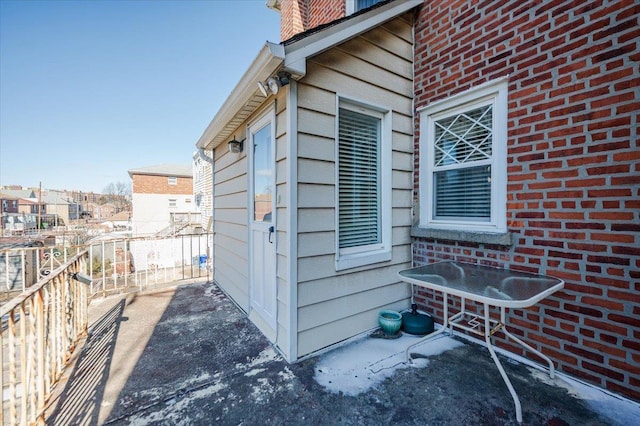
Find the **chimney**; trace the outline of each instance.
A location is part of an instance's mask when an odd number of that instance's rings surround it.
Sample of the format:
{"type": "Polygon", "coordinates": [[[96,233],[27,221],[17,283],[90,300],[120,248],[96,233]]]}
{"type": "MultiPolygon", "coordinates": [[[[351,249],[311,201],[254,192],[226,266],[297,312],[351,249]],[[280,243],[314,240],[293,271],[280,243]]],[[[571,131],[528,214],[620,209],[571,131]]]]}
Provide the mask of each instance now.
{"type": "Polygon", "coordinates": [[[281,16],[281,40],[284,41],[300,33],[341,18],[346,15],[346,0],[267,0],[267,6],[272,9],[280,12],[281,16]]]}

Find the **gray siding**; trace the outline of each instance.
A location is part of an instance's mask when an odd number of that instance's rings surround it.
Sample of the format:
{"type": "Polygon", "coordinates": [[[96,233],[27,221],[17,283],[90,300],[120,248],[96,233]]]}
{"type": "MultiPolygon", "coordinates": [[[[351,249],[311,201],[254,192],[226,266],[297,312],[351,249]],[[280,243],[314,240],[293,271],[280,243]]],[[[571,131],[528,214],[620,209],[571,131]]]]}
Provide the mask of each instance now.
{"type": "Polygon", "coordinates": [[[376,327],[378,311],[383,308],[403,309],[408,307],[409,287],[397,279],[397,272],[411,265],[411,249],[410,228],[411,224],[413,152],[412,132],[413,126],[412,106],[413,40],[411,18],[406,15],[308,60],[307,75],[298,84],[298,260],[298,356],[302,356],[376,327]],[[335,265],[336,226],[335,209],[335,149],[336,101],[338,94],[392,110],[392,208],[392,260],[337,272],[335,265]]]}

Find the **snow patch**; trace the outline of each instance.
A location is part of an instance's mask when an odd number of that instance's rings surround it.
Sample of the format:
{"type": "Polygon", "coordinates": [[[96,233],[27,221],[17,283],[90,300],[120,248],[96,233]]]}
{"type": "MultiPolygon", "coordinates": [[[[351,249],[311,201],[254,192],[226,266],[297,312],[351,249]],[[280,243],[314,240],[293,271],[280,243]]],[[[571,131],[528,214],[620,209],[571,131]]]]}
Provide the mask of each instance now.
{"type": "Polygon", "coordinates": [[[569,394],[577,398],[585,401],[591,409],[597,412],[603,417],[611,421],[613,425],[627,426],[640,423],[640,404],[608,392],[595,386],[586,384],[562,374],[558,374],[552,379],[546,371],[542,371],[538,369],[529,367],[532,377],[542,382],[552,386],[562,387],[567,390],[569,394]]]}
{"type": "MultiPolygon", "coordinates": [[[[275,350],[270,346],[262,351],[257,357],[253,359],[248,363],[247,362],[246,367],[251,368],[261,365],[268,362],[274,361],[279,359],[279,356],[275,350]]],[[[243,364],[240,364],[236,367],[242,368],[243,364]]]]}
{"type": "Polygon", "coordinates": [[[254,376],[266,370],[267,369],[261,368],[256,368],[249,371],[244,374],[247,378],[248,377],[254,376]]]}
{"type": "Polygon", "coordinates": [[[365,337],[342,347],[333,350],[321,356],[316,364],[314,378],[316,382],[330,391],[355,396],[368,390],[394,374],[397,369],[411,367],[422,368],[429,364],[426,357],[435,356],[464,344],[450,337],[443,336],[426,341],[413,348],[410,353],[420,355],[411,363],[405,362],[405,349],[417,341],[420,337],[404,334],[399,339],[380,339],[365,337]]]}

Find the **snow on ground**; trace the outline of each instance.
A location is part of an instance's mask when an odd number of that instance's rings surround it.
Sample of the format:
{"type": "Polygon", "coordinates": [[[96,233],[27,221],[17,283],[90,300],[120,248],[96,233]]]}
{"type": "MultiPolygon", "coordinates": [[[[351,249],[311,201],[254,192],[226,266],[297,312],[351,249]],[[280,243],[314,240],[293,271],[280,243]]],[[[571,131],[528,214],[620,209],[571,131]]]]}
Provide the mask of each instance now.
{"type": "MultiPolygon", "coordinates": [[[[314,380],[329,391],[354,396],[365,392],[394,374],[397,369],[410,367],[421,368],[428,365],[428,359],[419,357],[411,363],[405,363],[404,349],[420,338],[404,333],[397,339],[379,339],[366,336],[350,341],[343,346],[326,353],[319,358],[315,368],[314,380]]],[[[616,425],[640,425],[640,404],[616,395],[591,385],[585,384],[558,372],[553,380],[546,371],[530,367],[531,374],[536,379],[551,385],[564,387],[574,396],[586,401],[591,408],[616,425]]],[[[435,356],[464,344],[445,334],[410,349],[412,354],[419,354],[425,357],[435,356]]],[[[528,360],[521,357],[514,357],[516,361],[531,364],[528,360]]]]}
{"type": "MultiPolygon", "coordinates": [[[[397,339],[368,338],[368,336],[351,342],[343,347],[337,348],[321,356],[316,364],[314,378],[321,385],[330,391],[355,396],[366,391],[394,374],[395,370],[399,368],[416,367],[425,367],[429,361],[425,358],[414,359],[412,363],[405,363],[405,349],[420,338],[404,333],[397,339]]],[[[450,337],[443,336],[412,348],[411,353],[426,356],[434,356],[462,345],[462,343],[450,337]]]]}
{"type": "Polygon", "coordinates": [[[640,425],[640,404],[611,393],[599,388],[582,382],[567,376],[561,373],[557,373],[555,378],[551,379],[547,373],[538,369],[529,367],[533,377],[547,384],[563,387],[572,395],[583,400],[594,410],[610,420],[612,424],[621,425],[640,425]]]}

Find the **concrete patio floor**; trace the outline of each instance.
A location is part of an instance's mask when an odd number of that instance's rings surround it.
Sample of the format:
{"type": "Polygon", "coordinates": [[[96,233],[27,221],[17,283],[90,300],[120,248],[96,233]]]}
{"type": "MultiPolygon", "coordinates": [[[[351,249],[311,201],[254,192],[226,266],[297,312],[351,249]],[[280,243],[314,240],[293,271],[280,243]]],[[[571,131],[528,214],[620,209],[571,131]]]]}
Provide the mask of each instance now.
{"type": "MultiPolygon", "coordinates": [[[[146,424],[187,425],[339,424],[350,425],[505,425],[516,424],[514,402],[485,348],[456,338],[425,344],[423,358],[408,366],[396,361],[406,342],[363,337],[320,355],[289,365],[238,308],[213,283],[199,283],[96,300],[90,305],[90,333],[76,351],[71,365],[58,385],[47,412],[46,425],[142,425],[146,424]],[[374,353],[373,348],[390,353],[377,361],[359,356],[374,353]]],[[[640,407],[635,403],[593,390],[594,398],[575,397],[561,377],[551,380],[542,373],[523,364],[503,359],[503,364],[522,401],[523,425],[621,425],[640,418],[640,407]]]]}

